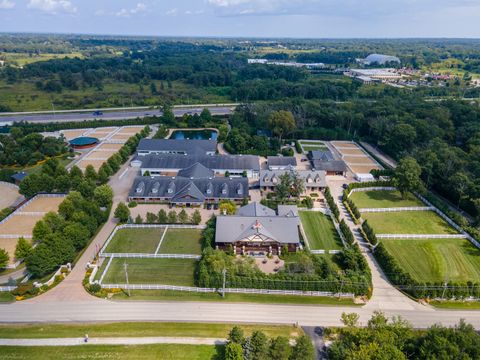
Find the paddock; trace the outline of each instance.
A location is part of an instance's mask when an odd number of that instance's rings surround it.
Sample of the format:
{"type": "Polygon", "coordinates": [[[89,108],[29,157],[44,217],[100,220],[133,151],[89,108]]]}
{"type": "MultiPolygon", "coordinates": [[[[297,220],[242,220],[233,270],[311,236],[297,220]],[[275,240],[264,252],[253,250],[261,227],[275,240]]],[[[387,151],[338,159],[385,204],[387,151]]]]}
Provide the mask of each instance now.
{"type": "Polygon", "coordinates": [[[52,211],[57,211],[59,206],[65,198],[63,197],[47,197],[37,196],[36,198],[26,205],[19,210],[19,212],[42,212],[46,213],[52,211]]]}
{"type": "Polygon", "coordinates": [[[13,205],[22,197],[19,193],[17,188],[11,184],[8,184],[0,182],[0,210],[13,205]]]}

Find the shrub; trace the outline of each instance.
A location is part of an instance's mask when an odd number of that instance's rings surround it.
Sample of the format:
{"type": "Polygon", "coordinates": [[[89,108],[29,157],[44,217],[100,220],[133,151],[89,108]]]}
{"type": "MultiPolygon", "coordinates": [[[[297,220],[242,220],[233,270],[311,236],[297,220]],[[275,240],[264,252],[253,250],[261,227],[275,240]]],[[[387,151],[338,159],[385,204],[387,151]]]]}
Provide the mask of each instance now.
{"type": "Polygon", "coordinates": [[[12,292],[13,295],[18,296],[23,296],[27,294],[29,294],[33,295],[37,293],[38,293],[38,289],[36,290],[33,289],[35,288],[33,284],[34,283],[28,282],[27,283],[21,284],[15,289],[12,292]]]}
{"type": "Polygon", "coordinates": [[[95,284],[91,284],[88,288],[88,291],[93,294],[100,292],[102,289],[100,284],[96,283],[93,283],[95,284]]]}
{"type": "Polygon", "coordinates": [[[132,201],[128,203],[128,207],[130,208],[134,208],[138,205],[137,202],[133,201],[132,201]]]}
{"type": "Polygon", "coordinates": [[[295,146],[297,153],[302,154],[303,152],[302,148],[299,142],[297,141],[299,140],[295,141],[295,146]]]}

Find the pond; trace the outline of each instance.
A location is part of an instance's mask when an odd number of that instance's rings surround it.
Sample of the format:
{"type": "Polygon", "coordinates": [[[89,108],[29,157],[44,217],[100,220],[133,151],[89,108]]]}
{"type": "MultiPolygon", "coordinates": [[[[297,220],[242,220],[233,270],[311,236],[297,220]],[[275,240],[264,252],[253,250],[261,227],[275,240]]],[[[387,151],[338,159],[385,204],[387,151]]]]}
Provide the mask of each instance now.
{"type": "Polygon", "coordinates": [[[170,139],[183,140],[188,139],[209,140],[209,139],[216,140],[218,136],[218,135],[217,131],[211,130],[175,130],[170,137],[170,139]]]}

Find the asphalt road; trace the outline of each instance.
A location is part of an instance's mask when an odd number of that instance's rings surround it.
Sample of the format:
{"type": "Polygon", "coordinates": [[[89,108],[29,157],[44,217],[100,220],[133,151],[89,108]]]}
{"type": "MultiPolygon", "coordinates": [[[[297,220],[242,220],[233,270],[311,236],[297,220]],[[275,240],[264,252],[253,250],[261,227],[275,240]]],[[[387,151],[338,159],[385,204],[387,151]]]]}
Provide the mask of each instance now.
{"type": "MultiPolygon", "coordinates": [[[[30,114],[0,115],[0,125],[24,121],[35,123],[48,122],[74,122],[79,121],[100,119],[105,120],[116,120],[136,118],[141,118],[154,115],[161,116],[162,112],[156,109],[150,110],[131,110],[121,111],[123,110],[103,112],[103,115],[98,116],[93,114],[93,110],[88,112],[72,113],[54,113],[30,114]]],[[[186,114],[200,114],[204,107],[193,108],[189,107],[187,108],[175,108],[173,111],[176,117],[180,117],[186,114]]],[[[208,108],[213,115],[226,115],[232,113],[234,108],[226,106],[208,106],[208,108]]]]}

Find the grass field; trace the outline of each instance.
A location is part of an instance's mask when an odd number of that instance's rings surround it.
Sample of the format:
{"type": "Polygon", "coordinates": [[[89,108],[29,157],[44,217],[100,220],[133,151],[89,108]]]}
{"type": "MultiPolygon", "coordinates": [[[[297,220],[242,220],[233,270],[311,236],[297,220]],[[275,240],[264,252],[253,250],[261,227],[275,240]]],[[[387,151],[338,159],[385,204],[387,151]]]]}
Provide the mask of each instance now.
{"type": "Polygon", "coordinates": [[[166,254],[201,254],[201,230],[195,229],[168,229],[163,240],[159,253],[166,254]]]}
{"type": "Polygon", "coordinates": [[[299,142],[304,152],[316,150],[327,150],[328,148],[322,141],[310,140],[300,140],[299,142]]]}
{"type": "Polygon", "coordinates": [[[195,301],[218,302],[254,303],[271,304],[292,304],[315,305],[338,306],[360,306],[355,304],[352,299],[341,299],[330,297],[296,296],[286,295],[241,294],[231,294],[227,293],[224,298],[218,293],[202,293],[186,292],[163,290],[133,290],[130,297],[125,293],[118,293],[114,295],[113,299],[117,300],[140,301],[148,300],[149,301],[195,301]]]}
{"type": "Polygon", "coordinates": [[[382,240],[382,241],[382,242],[390,254],[398,261],[399,265],[415,279],[420,282],[440,282],[444,281],[463,282],[469,281],[476,282],[480,281],[480,250],[475,247],[468,241],[463,239],[459,239],[403,240],[382,240]]]}
{"type": "Polygon", "coordinates": [[[163,233],[164,229],[160,228],[139,228],[137,229],[122,229],[118,230],[113,238],[108,245],[105,251],[107,253],[154,253],[163,233]]]}
{"type": "Polygon", "coordinates": [[[458,300],[460,301],[431,301],[429,304],[437,308],[443,309],[456,310],[479,310],[480,308],[480,302],[476,301],[462,301],[458,300]]]}
{"type": "Polygon", "coordinates": [[[0,292],[0,303],[7,303],[15,301],[15,297],[9,292],[0,292]]]}
{"type": "Polygon", "coordinates": [[[382,190],[377,190],[373,191],[367,191],[355,192],[349,197],[355,204],[359,208],[381,208],[402,207],[425,206],[421,201],[412,194],[408,194],[408,195],[404,200],[401,196],[400,192],[396,190],[392,191],[382,190]]]}
{"type": "MultiPolygon", "coordinates": [[[[73,323],[63,324],[54,323],[50,324],[16,324],[0,325],[0,338],[6,339],[25,338],[31,339],[35,338],[57,338],[82,337],[86,332],[91,337],[150,337],[159,336],[182,337],[205,337],[224,338],[235,324],[209,324],[206,327],[204,323],[148,322],[115,322],[113,323],[85,323],[77,324],[73,323]]],[[[260,330],[269,336],[274,337],[278,336],[293,337],[304,334],[302,329],[291,326],[283,325],[268,325],[242,324],[241,326],[247,336],[254,331],[260,330]]]]}
{"type": "Polygon", "coordinates": [[[310,245],[310,249],[315,250],[315,249],[336,250],[342,249],[342,243],[330,218],[320,212],[306,211],[299,212],[301,221],[310,245]]]}
{"type": "Polygon", "coordinates": [[[458,232],[445,221],[432,211],[405,211],[403,212],[366,213],[362,213],[362,218],[367,220],[377,234],[455,234],[458,232]]]}
{"type": "Polygon", "coordinates": [[[194,272],[196,264],[196,260],[188,259],[140,259],[136,258],[130,259],[119,259],[115,258],[104,278],[103,283],[108,284],[126,283],[125,274],[124,263],[128,263],[128,278],[130,284],[158,284],[167,285],[194,286],[194,272]]]}
{"type": "Polygon", "coordinates": [[[42,360],[63,359],[75,360],[78,359],[117,359],[138,360],[143,359],[181,360],[202,359],[221,359],[224,351],[224,346],[195,345],[158,344],[154,345],[138,345],[130,346],[108,345],[99,345],[44,347],[0,347],[0,359],[13,359],[17,360],[30,359],[42,360]]]}

